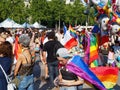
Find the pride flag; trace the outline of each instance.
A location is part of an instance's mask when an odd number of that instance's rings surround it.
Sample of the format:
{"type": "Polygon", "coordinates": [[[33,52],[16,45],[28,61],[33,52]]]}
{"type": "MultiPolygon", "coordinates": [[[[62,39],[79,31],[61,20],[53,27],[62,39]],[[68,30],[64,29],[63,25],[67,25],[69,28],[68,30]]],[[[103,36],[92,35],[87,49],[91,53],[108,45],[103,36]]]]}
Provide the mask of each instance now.
{"type": "Polygon", "coordinates": [[[77,55],[73,57],[68,63],[66,67],[67,69],[80,77],[86,81],[87,81],[93,85],[96,89],[97,90],[107,90],[103,84],[102,83],[97,77],[89,68],[84,62],[80,56],[78,55],[77,55]]]}
{"type": "Polygon", "coordinates": [[[69,29],[67,30],[70,30],[70,35],[75,38],[77,38],[77,36],[76,31],[71,27],[73,26],[69,25],[69,29]]]}
{"type": "Polygon", "coordinates": [[[93,67],[93,63],[94,65],[97,65],[97,61],[96,62],[95,59],[96,60],[99,58],[98,51],[98,41],[96,35],[92,34],[88,34],[87,32],[86,37],[87,45],[86,43],[87,47],[86,45],[85,55],[84,59],[87,64],[90,65],[92,64],[93,67]],[[92,62],[94,62],[95,60],[95,62],[95,64],[92,62]]]}
{"type": "Polygon", "coordinates": [[[89,61],[90,65],[94,60],[97,60],[99,56],[98,53],[98,45],[96,36],[92,34],[90,37],[90,54],[89,61]]]}
{"type": "Polygon", "coordinates": [[[83,43],[85,53],[84,60],[87,65],[89,65],[89,60],[90,48],[90,37],[87,32],[84,38],[84,45],[83,43]]]}
{"type": "Polygon", "coordinates": [[[91,71],[97,76],[107,89],[111,89],[112,88],[116,85],[118,78],[118,70],[119,72],[118,68],[114,67],[94,67],[96,68],[91,68],[91,71]]]}

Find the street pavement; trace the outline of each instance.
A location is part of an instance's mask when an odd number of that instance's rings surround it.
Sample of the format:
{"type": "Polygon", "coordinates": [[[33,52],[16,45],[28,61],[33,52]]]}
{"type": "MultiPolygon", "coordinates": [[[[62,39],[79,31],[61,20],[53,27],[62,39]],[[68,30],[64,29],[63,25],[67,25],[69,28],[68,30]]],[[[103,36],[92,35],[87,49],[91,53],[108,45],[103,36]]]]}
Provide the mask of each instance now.
{"type": "MultiPolygon", "coordinates": [[[[45,76],[44,78],[45,74],[45,72],[44,67],[45,67],[40,61],[38,64],[34,66],[34,70],[33,68],[35,74],[34,77],[34,87],[35,85],[34,90],[47,90],[48,86],[48,80],[45,80],[45,76]],[[37,80],[36,78],[37,76],[37,80]],[[39,77],[40,77],[40,78],[39,79],[39,77]]],[[[113,90],[120,90],[120,73],[119,71],[119,75],[117,83],[113,90]]],[[[95,90],[90,87],[90,86],[85,83],[83,86],[83,89],[81,90],[95,90]]],[[[54,90],[59,90],[59,88],[53,88],[55,89],[51,89],[54,90]]]]}

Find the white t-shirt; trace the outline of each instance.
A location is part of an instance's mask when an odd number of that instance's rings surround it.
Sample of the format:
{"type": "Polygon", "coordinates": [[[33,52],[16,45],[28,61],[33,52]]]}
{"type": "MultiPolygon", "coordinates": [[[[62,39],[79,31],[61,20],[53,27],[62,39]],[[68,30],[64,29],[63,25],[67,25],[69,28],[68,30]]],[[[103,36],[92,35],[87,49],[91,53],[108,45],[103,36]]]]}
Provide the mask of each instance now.
{"type": "Polygon", "coordinates": [[[9,38],[6,38],[6,41],[10,42],[12,45],[14,41],[15,40],[11,37],[7,37],[9,38]]]}

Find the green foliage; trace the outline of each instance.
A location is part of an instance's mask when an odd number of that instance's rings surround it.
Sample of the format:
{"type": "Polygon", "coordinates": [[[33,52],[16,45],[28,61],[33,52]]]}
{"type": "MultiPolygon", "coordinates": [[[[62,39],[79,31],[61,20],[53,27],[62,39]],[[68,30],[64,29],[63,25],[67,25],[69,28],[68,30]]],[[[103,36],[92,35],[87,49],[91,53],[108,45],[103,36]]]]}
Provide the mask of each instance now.
{"type": "Polygon", "coordinates": [[[1,12],[0,15],[0,20],[2,21],[7,18],[9,17],[10,18],[14,20],[19,23],[21,23],[21,19],[24,19],[25,15],[24,17],[24,7],[23,9],[24,5],[23,0],[2,0],[0,3],[0,9],[1,7],[0,12],[1,12]]]}
{"type": "MultiPolygon", "coordinates": [[[[75,0],[74,4],[73,5],[69,4],[66,5],[65,2],[65,0],[53,0],[48,2],[47,0],[31,0],[30,5],[30,7],[25,7],[24,2],[24,0],[1,0],[0,3],[0,22],[1,22],[7,18],[9,17],[10,18],[14,20],[18,23],[23,24],[25,22],[31,23],[31,24],[37,21],[38,22],[42,24],[48,26],[46,27],[51,27],[55,28],[55,25],[57,25],[58,27],[59,21],[61,26],[63,25],[63,21],[66,24],[79,25],[77,24],[84,25],[85,25],[86,19],[86,15],[84,15],[83,11],[85,10],[85,6],[82,6],[84,5],[80,3],[80,0],[75,0]]],[[[94,19],[93,10],[90,10],[89,17],[89,24],[92,25],[94,24],[94,19]]]]}

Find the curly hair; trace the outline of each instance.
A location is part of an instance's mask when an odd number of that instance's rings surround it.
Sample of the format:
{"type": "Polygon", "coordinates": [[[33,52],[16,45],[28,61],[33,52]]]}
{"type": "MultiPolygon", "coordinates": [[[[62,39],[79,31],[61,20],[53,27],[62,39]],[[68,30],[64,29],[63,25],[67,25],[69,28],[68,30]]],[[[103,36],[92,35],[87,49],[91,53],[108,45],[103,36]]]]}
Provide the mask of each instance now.
{"type": "Polygon", "coordinates": [[[10,42],[6,41],[4,43],[3,41],[0,45],[0,54],[7,57],[13,58],[13,51],[12,50],[13,48],[10,42]]]}
{"type": "Polygon", "coordinates": [[[25,34],[23,34],[19,36],[19,43],[21,44],[25,47],[29,47],[30,41],[30,37],[27,35],[25,34]]]}

